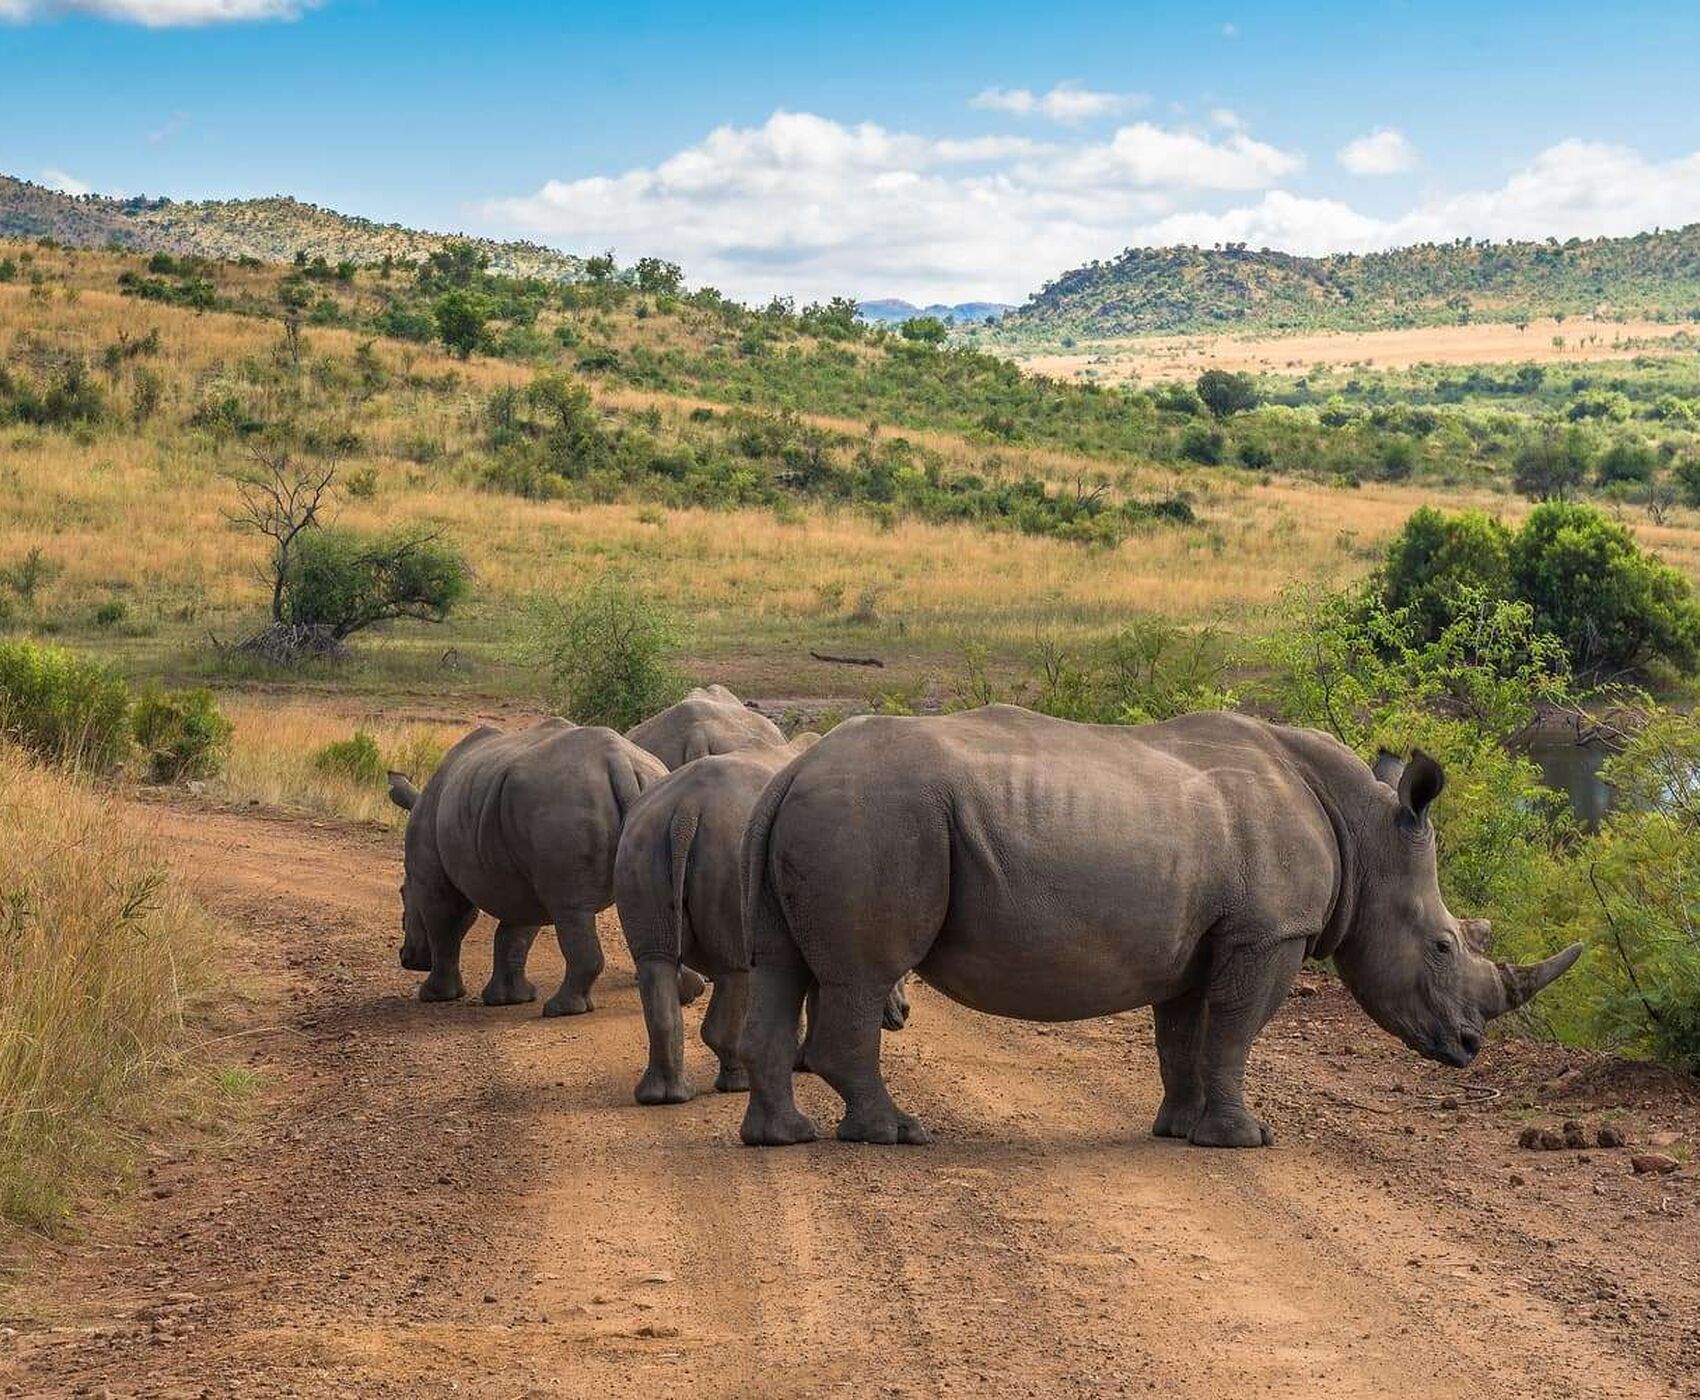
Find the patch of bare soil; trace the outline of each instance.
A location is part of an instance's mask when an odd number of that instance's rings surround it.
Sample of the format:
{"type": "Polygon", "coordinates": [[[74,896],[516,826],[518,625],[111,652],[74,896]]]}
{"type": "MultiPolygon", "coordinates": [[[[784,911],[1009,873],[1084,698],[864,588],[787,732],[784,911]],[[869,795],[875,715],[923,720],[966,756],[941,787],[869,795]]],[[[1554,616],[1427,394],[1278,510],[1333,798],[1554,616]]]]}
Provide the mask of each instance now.
{"type": "MultiPolygon", "coordinates": [[[[1498,1044],[1466,1075],[1425,1066],[1380,1035],[1330,982],[1310,977],[1253,1056],[1254,1098],[1278,1125],[1274,1151],[1214,1154],[1147,1136],[1158,1095],[1147,1014],[1057,1027],[986,1019],[919,988],[910,1029],[886,1041],[893,1091],[935,1131],[932,1148],[884,1149],[834,1143],[759,1153],[735,1145],[743,1098],[709,1094],[676,1109],[640,1109],[630,1099],[645,1045],[632,976],[611,918],[603,926],[611,963],[591,1016],[543,1022],[533,1009],[419,1005],[396,961],[400,845],[390,834],[253,813],[171,806],[136,810],[161,826],[189,875],[237,933],[233,959],[260,991],[239,1044],[265,1077],[264,1110],[224,1151],[157,1156],[130,1221],[102,1224],[39,1266],[4,1305],[0,1385],[11,1396],[1095,1396],[1124,1394],[1491,1397],[1700,1395],[1700,1198],[1689,1150],[1700,1141],[1700,1105],[1692,1081],[1541,1047],[1498,1044]],[[1516,1145],[1521,1129],[1569,1119],[1679,1159],[1674,1173],[1636,1175],[1625,1147],[1530,1151],[1516,1145]]],[[[830,1122],[836,1101],[811,1079],[804,1106],[830,1122]]],[[[710,1059],[692,1036],[695,1080],[711,1082],[710,1059]]]]}

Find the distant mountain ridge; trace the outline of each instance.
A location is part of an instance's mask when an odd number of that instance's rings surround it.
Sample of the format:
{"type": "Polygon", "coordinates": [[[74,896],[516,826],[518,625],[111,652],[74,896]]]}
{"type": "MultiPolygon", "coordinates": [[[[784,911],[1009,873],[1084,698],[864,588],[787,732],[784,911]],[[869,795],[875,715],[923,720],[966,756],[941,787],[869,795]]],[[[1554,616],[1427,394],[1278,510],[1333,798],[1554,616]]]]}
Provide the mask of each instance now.
{"type": "Polygon", "coordinates": [[[1147,334],[1387,329],[1472,319],[1508,322],[1552,315],[1611,311],[1675,320],[1700,319],[1700,223],[1681,228],[1617,238],[1424,244],[1371,254],[1340,254],[1314,258],[1245,246],[1129,248],[1117,257],[1063,273],[1002,319],[999,330],[1015,336],[1101,338],[1147,334]]]}
{"type": "Polygon", "coordinates": [[[72,246],[101,247],[113,244],[130,249],[231,259],[248,256],[271,262],[287,262],[302,254],[334,262],[377,263],[387,255],[403,262],[417,262],[451,242],[473,242],[490,257],[493,272],[571,282],[582,276],[583,259],[538,244],[421,231],[342,214],[288,197],[219,201],[198,201],[70,195],[0,174],[0,236],[52,239],[72,246]]]}
{"type": "Polygon", "coordinates": [[[953,320],[959,323],[982,322],[988,317],[999,318],[1014,308],[1010,304],[991,302],[970,302],[953,305],[936,304],[920,307],[905,300],[888,298],[858,302],[858,312],[863,320],[876,323],[897,323],[919,317],[935,317],[941,320],[953,320]]]}

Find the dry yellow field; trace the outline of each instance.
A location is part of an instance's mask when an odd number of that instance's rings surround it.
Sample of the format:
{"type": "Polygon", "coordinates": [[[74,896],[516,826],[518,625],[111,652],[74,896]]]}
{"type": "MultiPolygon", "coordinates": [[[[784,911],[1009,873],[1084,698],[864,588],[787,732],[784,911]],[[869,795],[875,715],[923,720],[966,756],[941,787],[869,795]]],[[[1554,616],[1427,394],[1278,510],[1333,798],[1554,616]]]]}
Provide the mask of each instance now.
{"type": "Polygon", "coordinates": [[[1086,342],[1065,352],[1017,355],[1023,369],[1057,378],[1115,383],[1191,380],[1208,368],[1259,373],[1300,374],[1319,368],[1404,369],[1423,364],[1462,365],[1506,363],[1573,364],[1677,353],[1679,327],[1657,322],[1569,318],[1536,320],[1520,330],[1515,324],[1487,323],[1366,332],[1319,332],[1280,337],[1194,336],[1140,337],[1086,342]]]}

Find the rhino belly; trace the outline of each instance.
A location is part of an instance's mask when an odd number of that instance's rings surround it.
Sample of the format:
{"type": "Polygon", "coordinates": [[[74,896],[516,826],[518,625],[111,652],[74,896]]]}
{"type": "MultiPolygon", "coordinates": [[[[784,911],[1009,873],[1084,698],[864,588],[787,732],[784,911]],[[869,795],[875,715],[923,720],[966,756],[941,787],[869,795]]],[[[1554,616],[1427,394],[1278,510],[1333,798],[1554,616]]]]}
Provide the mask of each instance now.
{"type": "Polygon", "coordinates": [[[1115,921],[1090,925],[1037,919],[1030,920],[982,919],[970,924],[949,921],[916,971],[925,981],[964,1005],[990,1014],[1039,1021],[1075,1020],[1110,1014],[1166,1000],[1185,988],[1197,941],[1178,935],[1180,930],[1153,933],[1133,924],[1115,921]]]}

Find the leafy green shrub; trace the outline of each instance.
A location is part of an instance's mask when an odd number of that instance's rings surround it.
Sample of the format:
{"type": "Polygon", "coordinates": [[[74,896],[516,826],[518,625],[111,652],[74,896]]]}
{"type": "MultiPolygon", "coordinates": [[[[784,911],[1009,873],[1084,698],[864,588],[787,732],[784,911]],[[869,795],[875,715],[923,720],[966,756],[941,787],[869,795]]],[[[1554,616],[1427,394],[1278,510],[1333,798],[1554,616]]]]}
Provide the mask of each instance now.
{"type": "Polygon", "coordinates": [[[441,622],[470,592],[471,570],[462,555],[433,536],[410,532],[374,536],[338,527],[307,530],[298,536],[283,582],[282,621],[292,626],[320,630],[336,641],[380,623],[401,619],[441,622]]]}
{"type": "Polygon", "coordinates": [[[1216,466],[1223,462],[1226,449],[1226,437],[1220,430],[1201,423],[1193,423],[1188,425],[1182,435],[1178,451],[1183,459],[1203,465],[1216,466]]]}
{"type": "Polygon", "coordinates": [[[1417,637],[1425,642],[1438,638],[1458,613],[1463,596],[1470,591],[1489,597],[1504,597],[1509,592],[1511,531],[1501,522],[1480,512],[1444,513],[1430,506],[1414,512],[1392,541],[1373,584],[1387,609],[1409,613],[1417,637]]]}
{"type": "Polygon", "coordinates": [[[384,781],[387,765],[375,738],[367,731],[357,730],[351,738],[327,744],[315,753],[312,760],[314,768],[323,773],[342,777],[356,784],[369,785],[384,781]]]}
{"type": "Polygon", "coordinates": [[[605,573],[566,598],[534,604],[527,655],[544,668],[548,701],[564,716],[578,723],[601,724],[623,731],[676,700],[687,687],[673,660],[682,635],[674,616],[639,591],[632,579],[605,573]]]}
{"type": "Polygon", "coordinates": [[[146,756],[150,781],[166,783],[214,776],[222,769],[232,732],[231,722],[220,712],[212,692],[204,688],[171,692],[151,687],[137,699],[130,719],[134,739],[146,756]]]}
{"type": "Polygon", "coordinates": [[[1625,440],[1614,443],[1600,457],[1596,465],[1596,479],[1603,487],[1621,483],[1644,484],[1652,480],[1657,465],[1657,456],[1652,446],[1640,441],[1625,440]]]}
{"type": "Polygon", "coordinates": [[[1510,554],[1512,591],[1533,606],[1536,625],[1561,639],[1579,672],[1616,672],[1662,661],[1689,672],[1700,662],[1700,615],[1688,580],[1675,569],[1640,551],[1628,529],[1588,506],[1550,501],[1532,511],[1512,544],[1510,554]]]}
{"type": "Polygon", "coordinates": [[[93,611],[92,620],[96,627],[109,629],[124,621],[128,614],[127,604],[121,599],[111,598],[98,605],[93,611]]]}
{"type": "Polygon", "coordinates": [[[70,768],[104,772],[121,764],[130,749],[129,698],[126,682],[110,667],[53,646],[19,641],[0,644],[0,731],[43,758],[70,768]]]}
{"type": "Polygon", "coordinates": [[[1209,369],[1199,375],[1195,388],[1198,397],[1216,418],[1224,418],[1255,408],[1260,401],[1255,382],[1250,375],[1243,372],[1230,372],[1219,369],[1209,369]]]}

